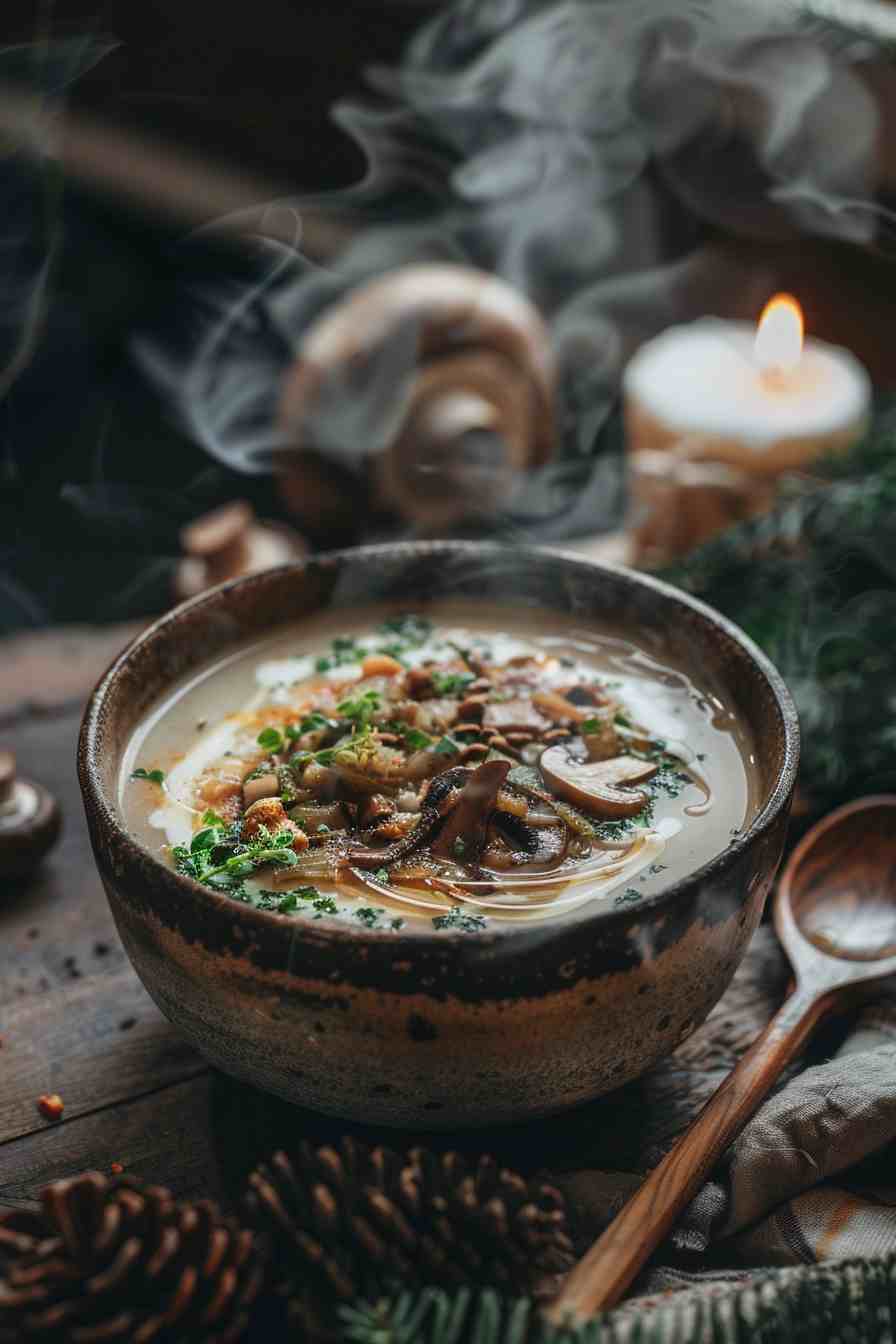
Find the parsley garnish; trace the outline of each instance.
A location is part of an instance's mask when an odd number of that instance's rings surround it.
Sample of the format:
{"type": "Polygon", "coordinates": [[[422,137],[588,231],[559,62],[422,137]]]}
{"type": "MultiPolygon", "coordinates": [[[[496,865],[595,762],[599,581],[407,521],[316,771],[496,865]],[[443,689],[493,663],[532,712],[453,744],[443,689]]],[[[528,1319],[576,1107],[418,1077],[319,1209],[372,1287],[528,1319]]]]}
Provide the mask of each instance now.
{"type": "Polygon", "coordinates": [[[365,729],[370,723],[374,715],[381,708],[381,697],[376,691],[368,690],[357,697],[343,701],[337,708],[337,712],[343,717],[353,722],[361,730],[365,729]]]}
{"type": "Polygon", "coordinates": [[[437,670],[433,670],[430,675],[431,683],[438,696],[460,696],[475,679],[471,673],[443,673],[437,670]]]}
{"type": "Polygon", "coordinates": [[[595,734],[600,732],[603,726],[600,719],[592,717],[583,721],[580,726],[580,730],[582,734],[595,734]]]}
{"type": "Polygon", "coordinates": [[[400,733],[408,750],[414,752],[425,749],[430,745],[432,740],[430,736],[421,730],[399,722],[389,725],[390,730],[400,733]]]}
{"type": "Polygon", "coordinates": [[[284,738],[281,731],[271,726],[262,729],[257,738],[257,742],[259,746],[273,754],[282,750],[284,743],[284,738]]]}
{"type": "Polygon", "coordinates": [[[387,867],[381,867],[375,871],[374,878],[381,883],[388,883],[389,879],[389,873],[387,867]]]}
{"type": "Polygon", "coordinates": [[[298,725],[292,725],[286,728],[286,736],[293,740],[308,733],[331,729],[336,726],[333,722],[321,713],[317,711],[313,711],[304,717],[298,725]]]}
{"type": "Polygon", "coordinates": [[[242,888],[242,880],[258,868],[271,864],[294,867],[298,861],[292,846],[294,834],[287,830],[273,835],[264,827],[259,827],[258,835],[248,842],[240,841],[234,829],[226,829],[219,825],[209,825],[202,828],[194,835],[189,848],[177,845],[172,852],[177,871],[206,884],[234,893],[233,888],[242,888]]]}
{"type": "Polygon", "coordinates": [[[436,753],[446,755],[452,755],[458,753],[461,749],[460,745],[449,736],[445,735],[436,744],[433,749],[436,753]]]}
{"type": "Polygon", "coordinates": [[[418,647],[423,644],[430,638],[432,631],[432,623],[427,619],[415,614],[404,614],[385,620],[378,628],[378,633],[393,640],[392,648],[399,647],[404,649],[418,647]]]}
{"type": "Polygon", "coordinates": [[[475,932],[483,930],[487,924],[486,917],[476,914],[466,914],[460,905],[452,907],[448,913],[432,918],[432,924],[436,930],[455,929],[466,932],[475,932]]]}
{"type": "Polygon", "coordinates": [[[302,769],[313,761],[323,766],[329,766],[333,763],[335,756],[335,748],[325,748],[315,752],[306,751],[297,753],[290,758],[290,767],[302,769]]]}
{"type": "Polygon", "coordinates": [[[300,903],[307,903],[317,912],[319,907],[321,913],[329,912],[330,906],[335,910],[335,905],[330,897],[323,896],[315,886],[305,886],[292,889],[286,893],[269,890],[262,890],[256,893],[246,892],[240,898],[257,908],[264,910],[275,910],[280,913],[296,913],[300,908],[300,903]]]}
{"type": "Polygon", "coordinates": [[[462,858],[466,850],[466,843],[462,836],[457,836],[453,843],[452,848],[454,855],[458,858],[462,858]]]}
{"type": "Polygon", "coordinates": [[[640,900],[642,895],[635,887],[628,887],[625,891],[615,898],[614,905],[622,905],[632,903],[640,900]]]}
{"type": "Polygon", "coordinates": [[[354,917],[370,928],[376,927],[379,921],[379,917],[385,910],[381,907],[362,907],[354,910],[354,917]]]}
{"type": "Polygon", "coordinates": [[[137,768],[131,773],[130,780],[141,780],[151,782],[158,785],[163,784],[165,777],[165,773],[158,769],[148,771],[143,768],[137,768]]]}
{"type": "Polygon", "coordinates": [[[338,636],[331,641],[331,653],[329,657],[318,657],[315,662],[315,671],[324,673],[334,667],[346,665],[361,661],[365,655],[366,650],[358,645],[352,637],[338,636]]]}

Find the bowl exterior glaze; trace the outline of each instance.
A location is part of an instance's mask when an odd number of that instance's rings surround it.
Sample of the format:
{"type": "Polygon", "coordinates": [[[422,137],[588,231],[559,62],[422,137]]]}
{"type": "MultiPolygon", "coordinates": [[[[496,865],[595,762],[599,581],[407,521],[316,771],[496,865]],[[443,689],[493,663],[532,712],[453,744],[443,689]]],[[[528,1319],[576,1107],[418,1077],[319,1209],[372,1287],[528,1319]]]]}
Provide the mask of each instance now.
{"type": "Polygon", "coordinates": [[[87,707],[79,749],[79,772],[97,865],[125,947],[141,979],[161,1010],[217,1067],[310,1108],[355,1120],[420,1129],[496,1124],[549,1114],[609,1091],[641,1073],[690,1034],[724,992],[756,927],[781,855],[798,758],[798,731],[792,703],[775,670],[738,630],[701,604],[654,580],[547,551],[450,542],[395,545],[330,554],[221,587],[172,611],[136,639],[105,674],[87,707]],[[118,770],[127,741],[151,704],[175,683],[208,661],[322,607],[391,601],[411,610],[438,596],[503,602],[530,608],[535,629],[539,608],[569,613],[576,622],[626,626],[650,649],[699,661],[753,729],[763,796],[757,817],[720,855],[688,878],[634,906],[585,908],[555,921],[469,935],[406,926],[401,932],[356,929],[334,920],[309,921],[250,909],[174,873],[127,835],[116,804],[118,770]]]}

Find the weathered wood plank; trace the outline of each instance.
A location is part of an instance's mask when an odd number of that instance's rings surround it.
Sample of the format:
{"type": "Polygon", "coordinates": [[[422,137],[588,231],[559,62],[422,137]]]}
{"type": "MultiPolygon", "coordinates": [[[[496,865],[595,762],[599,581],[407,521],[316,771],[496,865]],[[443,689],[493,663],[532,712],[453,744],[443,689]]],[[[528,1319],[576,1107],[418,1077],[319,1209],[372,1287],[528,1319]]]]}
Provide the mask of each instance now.
{"type": "Polygon", "coordinates": [[[212,1132],[212,1084],[208,1071],[197,1078],[187,1080],[147,1096],[58,1125],[0,1146],[0,1209],[33,1205],[45,1183],[91,1169],[108,1172],[113,1162],[121,1162],[126,1171],[157,1183],[164,1183],[183,1196],[217,1195],[220,1185],[218,1162],[208,1137],[212,1132]]]}
{"type": "Polygon", "coordinates": [[[20,774],[32,777],[54,792],[63,811],[63,831],[60,842],[30,879],[0,887],[0,1013],[0,1033],[8,1028],[9,1015],[16,1002],[37,998],[90,977],[115,974],[129,967],[98,877],[89,844],[75,766],[75,752],[81,712],[77,708],[63,714],[23,718],[10,730],[0,730],[0,743],[15,750],[20,774]]]}
{"type": "Polygon", "coordinates": [[[46,1127],[34,1104],[40,1093],[58,1093],[65,1103],[65,1124],[82,1115],[197,1074],[204,1067],[201,1058],[166,1021],[150,999],[132,971],[124,970],[117,974],[91,977],[19,1006],[4,1034],[0,1091],[0,1144],[46,1127]]]}
{"type": "Polygon", "coordinates": [[[145,621],[104,627],[56,627],[0,639],[0,724],[15,711],[28,707],[45,710],[67,704],[83,702],[92,687],[115,656],[145,626],[145,621]]]}

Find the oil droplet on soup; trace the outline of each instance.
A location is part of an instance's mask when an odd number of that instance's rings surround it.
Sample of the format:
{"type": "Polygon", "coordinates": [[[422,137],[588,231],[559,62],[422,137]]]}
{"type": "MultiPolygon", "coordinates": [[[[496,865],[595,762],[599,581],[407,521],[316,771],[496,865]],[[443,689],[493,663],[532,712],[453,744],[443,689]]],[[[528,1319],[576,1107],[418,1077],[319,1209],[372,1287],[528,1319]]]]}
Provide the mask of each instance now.
{"type": "Polygon", "coordinates": [[[623,633],[576,626],[574,619],[534,610],[444,602],[409,617],[390,608],[328,611],[245,648],[173,689],[136,730],[123,760],[119,800],[127,825],[143,844],[179,870],[239,901],[296,918],[349,920],[364,928],[390,930],[412,925],[473,932],[497,923],[570,918],[597,902],[629,907],[679,880],[725,849],[756,811],[758,792],[753,745],[737,715],[697,670],[665,664],[623,633]]]}

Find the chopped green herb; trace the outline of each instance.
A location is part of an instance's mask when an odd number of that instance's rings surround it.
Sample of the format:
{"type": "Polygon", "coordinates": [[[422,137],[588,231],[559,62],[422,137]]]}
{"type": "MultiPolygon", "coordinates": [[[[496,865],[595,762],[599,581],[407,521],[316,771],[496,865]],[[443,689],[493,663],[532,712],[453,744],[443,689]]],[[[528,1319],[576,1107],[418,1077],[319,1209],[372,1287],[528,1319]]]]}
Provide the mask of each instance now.
{"type": "Polygon", "coordinates": [[[320,823],[316,828],[316,834],[328,834],[330,830],[329,826],[324,823],[320,823]]]}
{"type": "Polygon", "coordinates": [[[378,633],[388,638],[397,639],[399,647],[404,649],[418,647],[426,642],[432,634],[432,623],[427,619],[415,614],[403,614],[382,622],[378,629],[378,633]]]}
{"type": "Polygon", "coordinates": [[[433,749],[437,754],[450,755],[457,754],[461,749],[460,745],[449,736],[445,735],[436,744],[433,749]]]}
{"type": "Polygon", "coordinates": [[[202,821],[203,827],[222,827],[226,826],[226,822],[217,813],[212,810],[208,810],[203,814],[202,821]]]}
{"type": "Polygon", "coordinates": [[[291,757],[289,763],[290,767],[301,770],[310,763],[315,762],[323,766],[331,766],[335,758],[335,748],[327,748],[314,752],[299,752],[291,757]]]}
{"type": "Polygon", "coordinates": [[[696,758],[697,761],[703,763],[706,759],[706,753],[697,753],[696,758]]]}
{"type": "Polygon", "coordinates": [[[618,726],[629,729],[633,727],[631,721],[624,713],[618,712],[614,716],[614,723],[618,726]]]}
{"type": "Polygon", "coordinates": [[[278,752],[283,749],[284,741],[282,732],[274,727],[270,726],[262,730],[257,737],[257,744],[267,751],[274,753],[278,752]]]}
{"type": "Polygon", "coordinates": [[[133,780],[141,780],[153,783],[159,785],[163,784],[165,777],[165,773],[158,769],[148,771],[143,768],[136,768],[129,777],[133,780]]]}
{"type": "Polygon", "coordinates": [[[374,927],[378,924],[380,915],[384,913],[383,907],[360,907],[354,911],[354,917],[370,928],[374,927]]]}
{"type": "Polygon", "coordinates": [[[467,846],[465,840],[460,835],[454,840],[452,848],[455,857],[462,858],[466,851],[467,846]]]}
{"type": "Polygon", "coordinates": [[[388,883],[389,879],[389,873],[387,867],[381,867],[375,871],[374,878],[381,883],[388,883]]]}
{"type": "Polygon", "coordinates": [[[392,920],[390,926],[393,930],[400,930],[404,925],[405,921],[402,917],[397,917],[392,920]]]}
{"type": "Polygon", "coordinates": [[[305,886],[291,889],[287,893],[263,889],[257,892],[244,891],[240,898],[256,908],[269,911],[274,910],[280,913],[296,913],[305,905],[310,905],[315,912],[315,918],[319,917],[319,913],[328,913],[337,909],[331,897],[323,896],[315,886],[305,886]]]}
{"type": "Polygon", "coordinates": [[[290,867],[298,862],[296,854],[291,847],[294,836],[289,830],[273,835],[264,827],[260,827],[257,837],[247,843],[240,842],[236,828],[226,829],[218,825],[204,826],[194,835],[189,848],[177,845],[172,852],[177,870],[195,880],[227,890],[229,894],[237,894],[233,887],[241,888],[242,880],[258,868],[271,864],[290,867]]]}
{"type": "Polygon", "coordinates": [[[361,661],[367,651],[351,637],[343,636],[338,636],[331,641],[331,653],[329,657],[320,657],[315,660],[315,670],[319,673],[325,672],[334,667],[347,665],[361,661]]]}
{"type": "Polygon", "coordinates": [[[390,725],[391,730],[400,732],[408,750],[414,752],[425,749],[430,745],[432,740],[430,736],[424,732],[409,725],[399,723],[390,725]]]}
{"type": "Polygon", "coordinates": [[[475,679],[474,675],[470,673],[443,673],[434,669],[431,673],[431,683],[436,694],[443,697],[458,696],[462,695],[466,689],[475,679]]]}
{"type": "Polygon", "coordinates": [[[335,726],[333,722],[320,712],[314,711],[304,717],[298,725],[291,725],[286,730],[286,734],[292,741],[306,733],[327,730],[335,726]]]}
{"type": "Polygon", "coordinates": [[[200,830],[194,835],[190,845],[190,851],[193,855],[202,850],[210,850],[220,843],[222,838],[220,827],[214,824],[200,830]]]}
{"type": "Polygon", "coordinates": [[[642,899],[642,895],[635,887],[629,887],[622,893],[615,898],[614,905],[623,905],[633,903],[642,899]]]}
{"type": "Polygon", "coordinates": [[[580,725],[580,730],[582,734],[595,734],[600,732],[603,726],[600,719],[596,717],[592,717],[583,721],[580,725]]]}
{"type": "Polygon", "coordinates": [[[659,863],[652,863],[648,870],[649,873],[655,875],[667,869],[667,865],[659,863]]]}
{"type": "Polygon", "coordinates": [[[431,922],[436,930],[455,929],[466,932],[475,932],[483,930],[487,924],[486,918],[482,915],[465,913],[462,907],[458,905],[453,907],[446,914],[434,917],[431,922]]]}
{"type": "Polygon", "coordinates": [[[381,696],[376,691],[368,690],[353,699],[347,699],[337,706],[337,712],[343,717],[350,720],[360,729],[366,728],[381,707],[381,696]]]}

